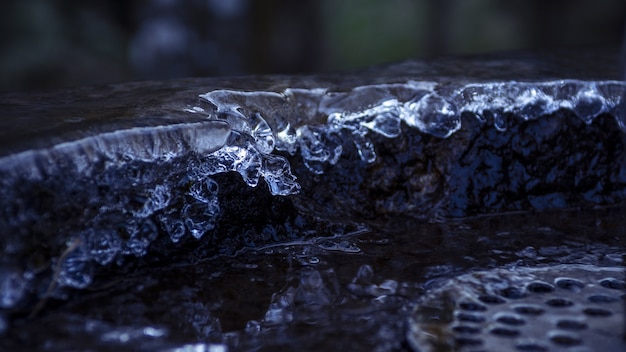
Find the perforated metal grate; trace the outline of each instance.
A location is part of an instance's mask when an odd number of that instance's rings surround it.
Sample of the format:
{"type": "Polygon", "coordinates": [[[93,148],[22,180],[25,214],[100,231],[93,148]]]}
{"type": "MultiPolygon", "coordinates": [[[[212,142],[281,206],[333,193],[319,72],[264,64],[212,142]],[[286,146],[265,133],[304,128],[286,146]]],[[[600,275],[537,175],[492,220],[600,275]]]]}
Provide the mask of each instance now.
{"type": "Polygon", "coordinates": [[[416,308],[411,317],[407,337],[410,346],[417,351],[599,351],[626,351],[626,342],[623,338],[625,293],[624,268],[561,264],[555,266],[535,268],[522,267],[475,272],[462,275],[447,281],[427,295],[416,308]]]}

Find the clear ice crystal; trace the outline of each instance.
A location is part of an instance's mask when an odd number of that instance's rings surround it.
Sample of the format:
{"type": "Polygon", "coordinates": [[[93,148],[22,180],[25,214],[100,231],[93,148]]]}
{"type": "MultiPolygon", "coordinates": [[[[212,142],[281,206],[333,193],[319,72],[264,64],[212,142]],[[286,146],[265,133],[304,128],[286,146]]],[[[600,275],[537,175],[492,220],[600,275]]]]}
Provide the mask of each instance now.
{"type": "Polygon", "coordinates": [[[246,120],[246,117],[238,110],[236,109],[234,110],[219,114],[218,117],[222,119],[227,122],[230,127],[232,131],[236,131],[240,133],[244,133],[251,134],[251,129],[249,124],[246,120]]]}
{"type": "Polygon", "coordinates": [[[400,135],[401,131],[401,121],[398,112],[394,109],[390,109],[390,111],[384,111],[380,113],[375,115],[373,119],[366,121],[362,122],[361,125],[371,130],[388,138],[394,138],[400,135]]]}
{"type": "Polygon", "coordinates": [[[495,110],[491,111],[486,111],[484,112],[486,120],[491,122],[496,129],[500,132],[504,132],[507,130],[508,126],[507,121],[504,115],[501,111],[495,110]]]}
{"type": "Polygon", "coordinates": [[[260,177],[261,168],[262,162],[262,157],[257,150],[249,147],[241,150],[241,157],[239,161],[235,165],[235,169],[242,177],[244,181],[248,186],[253,187],[257,187],[260,177]]]}
{"type": "Polygon", "coordinates": [[[207,167],[208,174],[213,174],[231,171],[236,171],[241,175],[244,181],[248,186],[255,187],[258,183],[260,175],[260,169],[262,160],[262,156],[248,138],[244,134],[233,132],[232,137],[226,146],[212,154],[210,162],[213,167],[207,167]]]}
{"type": "Polygon", "coordinates": [[[286,151],[291,154],[295,154],[297,147],[296,148],[297,136],[296,131],[289,122],[287,123],[284,129],[278,131],[276,135],[276,150],[286,151]]]}
{"type": "Polygon", "coordinates": [[[624,92],[624,82],[612,81],[589,82],[574,80],[556,80],[543,82],[504,82],[474,83],[458,86],[422,81],[409,81],[405,83],[379,84],[356,87],[349,91],[333,92],[326,88],[305,89],[287,88],[282,93],[266,92],[214,91],[200,96],[216,107],[217,116],[230,124],[231,129],[251,136],[256,151],[265,156],[275,149],[293,154],[299,152],[306,166],[312,173],[322,174],[326,164],[334,165],[343,152],[341,136],[348,136],[355,145],[362,160],[369,163],[374,162],[377,156],[368,133],[374,133],[389,138],[397,137],[401,132],[402,120],[408,126],[439,138],[447,138],[461,128],[461,114],[470,112],[482,123],[492,124],[497,130],[506,131],[511,116],[527,120],[554,113],[560,109],[570,109],[588,124],[604,112],[615,112],[624,92]],[[312,121],[320,121],[320,115],[327,117],[326,123],[311,124],[312,121]],[[266,122],[264,116],[271,118],[266,122]]]}
{"type": "Polygon", "coordinates": [[[170,240],[174,243],[178,243],[185,234],[185,223],[177,216],[168,215],[164,214],[159,214],[158,219],[162,229],[170,236],[170,240]]]}
{"type": "Polygon", "coordinates": [[[79,244],[73,248],[68,248],[69,252],[60,258],[61,262],[57,282],[62,286],[68,286],[73,288],[82,289],[87,287],[91,284],[93,276],[93,263],[89,255],[89,253],[82,242],[78,242],[79,244]]]}
{"type": "Polygon", "coordinates": [[[262,153],[267,154],[271,153],[274,149],[274,136],[270,127],[266,121],[262,117],[260,113],[254,113],[250,118],[249,123],[251,127],[251,134],[256,142],[256,147],[258,151],[262,153]]]}
{"type": "Polygon", "coordinates": [[[289,163],[285,158],[275,155],[266,155],[263,160],[262,175],[269,187],[271,193],[275,195],[280,195],[284,196],[296,193],[300,190],[300,186],[296,181],[296,177],[291,172],[289,163]]]}
{"type": "Polygon", "coordinates": [[[376,159],[376,153],[373,145],[371,141],[366,137],[366,132],[357,130],[352,133],[353,143],[355,144],[358,153],[361,160],[367,163],[373,163],[376,159]]]}
{"type": "Polygon", "coordinates": [[[145,255],[150,245],[158,236],[158,230],[155,224],[151,220],[145,219],[132,219],[124,226],[129,237],[123,249],[123,254],[131,254],[137,257],[141,257],[145,255]]]}
{"type": "Polygon", "coordinates": [[[601,99],[595,86],[590,86],[579,90],[579,91],[572,100],[572,108],[576,115],[585,121],[585,123],[589,124],[599,115],[604,112],[604,105],[602,99],[601,99]]]}
{"type": "Polygon", "coordinates": [[[329,136],[330,131],[322,127],[306,126],[306,125],[297,129],[297,135],[302,156],[307,167],[314,173],[319,174],[323,174],[323,163],[335,164],[338,160],[343,150],[342,144],[329,136]]]}
{"type": "Polygon", "coordinates": [[[81,238],[84,242],[91,258],[99,264],[104,265],[111,263],[122,249],[122,241],[116,231],[108,230],[98,230],[92,229],[82,234],[81,238]]]}
{"type": "Polygon", "coordinates": [[[168,215],[164,214],[160,214],[158,217],[161,227],[169,236],[172,242],[175,243],[179,242],[186,232],[185,223],[177,216],[168,215]]]}
{"type": "Polygon", "coordinates": [[[215,226],[215,217],[214,208],[203,202],[193,202],[187,204],[183,207],[182,214],[186,228],[188,229],[194,238],[199,239],[208,231],[213,229],[215,226]]]}
{"type": "Polygon", "coordinates": [[[532,86],[524,90],[517,96],[513,109],[513,113],[525,120],[537,118],[547,111],[551,111],[555,110],[552,106],[552,99],[536,87],[532,86]]]}
{"type": "Polygon", "coordinates": [[[134,216],[143,218],[147,217],[151,215],[157,211],[162,209],[166,207],[169,203],[171,198],[171,191],[168,185],[164,184],[159,184],[152,189],[147,191],[147,195],[141,207],[133,212],[134,216]]]}
{"type": "Polygon", "coordinates": [[[217,182],[212,179],[207,177],[207,178],[194,183],[190,186],[189,193],[192,197],[201,202],[208,203],[216,202],[216,198],[219,191],[219,186],[217,182]]]}
{"type": "Polygon", "coordinates": [[[423,132],[441,138],[446,138],[461,128],[461,120],[459,115],[455,106],[437,94],[432,93],[426,95],[415,101],[408,102],[405,106],[405,110],[402,115],[403,119],[409,126],[417,128],[423,132]]]}

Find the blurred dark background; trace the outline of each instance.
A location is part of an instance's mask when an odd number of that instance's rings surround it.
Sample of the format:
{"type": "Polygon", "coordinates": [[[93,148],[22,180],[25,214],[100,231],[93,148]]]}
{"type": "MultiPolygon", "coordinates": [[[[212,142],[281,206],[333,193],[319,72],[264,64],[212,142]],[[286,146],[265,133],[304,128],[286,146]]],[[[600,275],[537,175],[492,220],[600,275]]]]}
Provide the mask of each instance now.
{"type": "Polygon", "coordinates": [[[286,0],[3,0],[0,4],[0,90],[24,90],[136,80],[263,73],[303,73],[336,71],[406,59],[512,50],[529,50],[569,47],[619,46],[623,39],[626,16],[626,0],[286,0]]]}

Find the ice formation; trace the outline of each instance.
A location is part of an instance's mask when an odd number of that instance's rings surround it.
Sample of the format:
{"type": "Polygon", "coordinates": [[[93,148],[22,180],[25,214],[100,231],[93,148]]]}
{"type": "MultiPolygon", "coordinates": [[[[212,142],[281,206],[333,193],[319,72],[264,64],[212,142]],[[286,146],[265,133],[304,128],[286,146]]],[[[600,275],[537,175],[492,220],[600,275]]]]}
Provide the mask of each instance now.
{"type": "Polygon", "coordinates": [[[347,131],[363,162],[371,163],[376,160],[376,153],[368,136],[372,132],[391,139],[401,134],[401,123],[438,138],[447,138],[461,128],[461,114],[470,113],[482,122],[493,124],[500,131],[506,130],[505,114],[528,120],[551,114],[561,109],[572,111],[588,125],[600,114],[611,113],[622,124],[616,108],[620,105],[625,83],[617,81],[596,81],[558,80],[542,82],[505,82],[475,83],[457,86],[415,81],[400,83],[360,86],[346,92],[336,92],[325,89],[286,89],[282,92],[251,92],[228,90],[218,90],[202,94],[201,98],[214,105],[216,116],[227,121],[233,130],[254,136],[257,150],[267,154],[275,148],[293,155],[298,151],[309,170],[317,174],[323,173],[323,164],[335,164],[343,152],[342,147],[341,132],[347,131]]]}
{"type": "MultiPolygon", "coordinates": [[[[100,134],[42,149],[29,150],[0,158],[0,171],[3,203],[0,226],[15,231],[16,236],[4,239],[5,254],[12,256],[23,251],[30,236],[58,227],[59,235],[67,240],[66,254],[57,257],[57,283],[62,286],[85,289],[91,282],[95,264],[122,263],[127,256],[143,257],[160,233],[166,233],[172,243],[179,243],[186,235],[199,240],[213,230],[221,214],[220,186],[213,176],[236,171],[248,187],[255,187],[263,180],[272,196],[292,196],[301,190],[287,158],[298,154],[309,171],[318,176],[341,159],[348,142],[353,144],[362,163],[370,164],[378,160],[372,137],[397,138],[407,128],[440,139],[448,138],[461,129],[462,117],[470,113],[482,124],[489,124],[501,131],[506,131],[509,119],[533,120],[563,110],[571,111],[588,125],[602,114],[612,114],[621,125],[617,110],[624,90],[624,83],[615,81],[556,80],[541,82],[501,82],[462,84],[442,84],[420,81],[367,85],[341,91],[324,88],[287,88],[280,92],[258,91],[214,90],[199,96],[203,104],[210,103],[210,108],[188,105],[180,110],[206,119],[198,122],[125,129],[100,134]],[[76,217],[71,226],[61,221],[67,215],[76,217]]],[[[29,267],[15,268],[7,266],[0,268],[1,306],[10,309],[21,300],[36,268],[29,267]]],[[[427,191],[434,176],[426,175],[418,180],[427,191]]],[[[382,284],[376,291],[390,289],[382,284]]],[[[551,199],[536,198],[541,204],[551,199]]]]}

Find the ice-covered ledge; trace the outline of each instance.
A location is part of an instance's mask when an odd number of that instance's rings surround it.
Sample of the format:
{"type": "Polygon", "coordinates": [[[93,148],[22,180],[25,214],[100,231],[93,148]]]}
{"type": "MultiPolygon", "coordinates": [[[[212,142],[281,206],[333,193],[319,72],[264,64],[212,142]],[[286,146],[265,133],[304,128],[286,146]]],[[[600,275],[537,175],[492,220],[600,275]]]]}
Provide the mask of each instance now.
{"type": "MultiPolygon", "coordinates": [[[[3,290],[2,309],[23,310],[29,298],[45,295],[33,288],[51,280],[61,287],[86,288],[101,268],[122,268],[136,257],[148,261],[235,253],[242,248],[314,236],[328,236],[362,230],[361,225],[394,214],[432,221],[490,213],[618,204],[626,199],[626,165],[623,134],[616,111],[625,86],[612,75],[591,69],[556,72],[572,68],[553,57],[545,59],[447,59],[429,63],[411,62],[342,75],[288,77],[279,76],[197,79],[122,84],[45,93],[1,94],[0,145],[0,236],[4,259],[0,284],[11,289],[3,290]]],[[[604,61],[587,59],[578,63],[600,65],[604,61]]]]}

